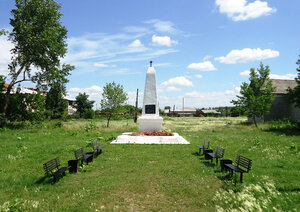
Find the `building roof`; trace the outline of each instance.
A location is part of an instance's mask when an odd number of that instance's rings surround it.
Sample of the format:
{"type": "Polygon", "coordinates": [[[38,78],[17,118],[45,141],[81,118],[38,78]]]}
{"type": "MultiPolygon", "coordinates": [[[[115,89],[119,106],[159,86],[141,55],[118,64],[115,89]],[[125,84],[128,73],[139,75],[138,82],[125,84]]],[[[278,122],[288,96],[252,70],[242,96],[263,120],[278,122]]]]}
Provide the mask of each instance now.
{"type": "Polygon", "coordinates": [[[181,111],[184,112],[196,112],[196,108],[182,108],[181,111]]]}
{"type": "Polygon", "coordinates": [[[296,87],[297,85],[297,84],[296,80],[286,80],[276,79],[272,79],[272,83],[275,88],[275,91],[272,93],[279,94],[287,94],[287,89],[290,88],[292,89],[296,87]]]}
{"type": "Polygon", "coordinates": [[[217,110],[200,110],[205,114],[211,113],[216,114],[220,114],[222,113],[215,111],[217,110]]]}

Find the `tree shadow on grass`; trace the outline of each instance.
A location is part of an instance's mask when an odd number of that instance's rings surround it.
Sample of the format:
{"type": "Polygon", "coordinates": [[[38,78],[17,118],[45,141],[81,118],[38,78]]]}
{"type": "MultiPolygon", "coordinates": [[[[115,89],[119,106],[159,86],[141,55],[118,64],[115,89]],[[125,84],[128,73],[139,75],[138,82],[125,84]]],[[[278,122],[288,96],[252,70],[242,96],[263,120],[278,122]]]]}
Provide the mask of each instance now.
{"type": "Polygon", "coordinates": [[[280,192],[300,192],[300,187],[292,188],[282,188],[280,187],[276,189],[280,192]]]}
{"type": "Polygon", "coordinates": [[[272,132],[277,134],[280,135],[285,134],[283,135],[290,136],[300,136],[300,129],[298,128],[292,128],[294,129],[287,128],[283,128],[271,127],[273,128],[265,129],[262,131],[268,132],[272,132]]]}
{"type": "Polygon", "coordinates": [[[273,132],[280,135],[284,134],[288,136],[299,136],[300,134],[300,123],[292,123],[288,120],[281,120],[277,121],[273,121],[269,122],[268,123],[270,127],[266,129],[263,129],[263,131],[269,132],[273,132]]]}

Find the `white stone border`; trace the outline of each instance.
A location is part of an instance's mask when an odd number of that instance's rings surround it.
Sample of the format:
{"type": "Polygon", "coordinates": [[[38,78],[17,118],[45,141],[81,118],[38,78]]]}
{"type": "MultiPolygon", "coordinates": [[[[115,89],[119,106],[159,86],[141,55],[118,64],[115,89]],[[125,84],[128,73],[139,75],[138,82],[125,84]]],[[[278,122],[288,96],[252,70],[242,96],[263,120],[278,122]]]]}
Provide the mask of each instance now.
{"type": "Polygon", "coordinates": [[[110,143],[113,144],[158,144],[190,144],[190,143],[177,133],[172,133],[175,135],[173,136],[143,136],[145,135],[137,136],[130,136],[131,132],[127,132],[117,137],[118,138],[110,143]]]}

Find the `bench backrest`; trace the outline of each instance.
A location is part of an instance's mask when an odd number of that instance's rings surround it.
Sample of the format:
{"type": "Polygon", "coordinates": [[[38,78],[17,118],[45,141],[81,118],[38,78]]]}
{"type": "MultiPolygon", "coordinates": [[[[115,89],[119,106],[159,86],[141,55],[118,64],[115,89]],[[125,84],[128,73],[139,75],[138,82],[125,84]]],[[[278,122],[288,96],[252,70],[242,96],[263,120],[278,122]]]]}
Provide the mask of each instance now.
{"type": "Polygon", "coordinates": [[[218,157],[223,158],[225,150],[226,149],[221,148],[223,147],[216,146],[216,154],[218,157]]]}
{"type": "Polygon", "coordinates": [[[207,148],[208,150],[210,143],[209,141],[204,139],[203,142],[203,146],[206,150],[207,148]]]}
{"type": "Polygon", "coordinates": [[[250,169],[251,171],[252,161],[252,160],[241,155],[237,155],[236,162],[236,163],[239,168],[244,167],[242,168],[247,169],[244,171],[249,172],[250,169]]]}
{"type": "Polygon", "coordinates": [[[98,146],[98,141],[94,141],[92,144],[93,148],[93,150],[96,150],[98,146]]]}
{"type": "Polygon", "coordinates": [[[73,153],[75,153],[75,157],[78,161],[78,159],[82,159],[84,155],[84,148],[83,147],[78,149],[73,153]]]}
{"type": "Polygon", "coordinates": [[[58,169],[60,165],[60,163],[59,158],[55,158],[43,164],[44,170],[46,175],[48,176],[52,174],[54,169],[58,169]]]}

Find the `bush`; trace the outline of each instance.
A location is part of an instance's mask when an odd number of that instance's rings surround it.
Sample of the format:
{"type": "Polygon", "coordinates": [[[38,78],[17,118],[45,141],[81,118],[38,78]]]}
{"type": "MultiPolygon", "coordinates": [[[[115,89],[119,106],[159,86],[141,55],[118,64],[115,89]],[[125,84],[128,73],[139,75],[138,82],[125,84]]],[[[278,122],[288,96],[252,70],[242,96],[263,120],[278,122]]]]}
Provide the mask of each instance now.
{"type": "Polygon", "coordinates": [[[86,119],[94,119],[95,117],[95,112],[91,109],[86,110],[83,114],[83,117],[86,119]]]}

